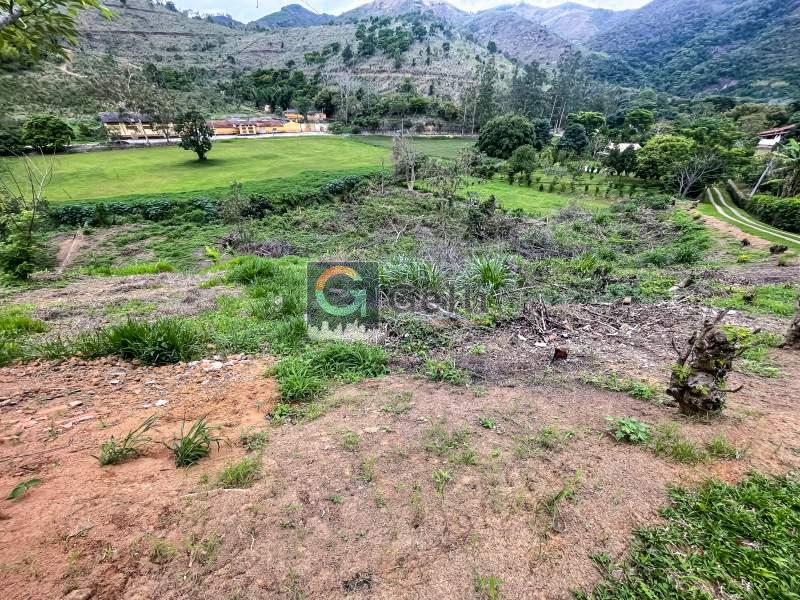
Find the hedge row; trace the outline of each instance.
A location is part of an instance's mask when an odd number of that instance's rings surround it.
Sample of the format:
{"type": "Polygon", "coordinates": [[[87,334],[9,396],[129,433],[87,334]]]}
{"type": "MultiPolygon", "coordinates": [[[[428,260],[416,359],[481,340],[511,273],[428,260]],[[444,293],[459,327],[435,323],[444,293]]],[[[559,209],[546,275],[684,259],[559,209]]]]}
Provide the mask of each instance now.
{"type": "Polygon", "coordinates": [[[765,223],[789,232],[800,233],[800,196],[785,198],[780,198],[769,195],[757,195],[743,207],[751,214],[765,223]]]}
{"type": "MultiPolygon", "coordinates": [[[[122,221],[134,219],[142,219],[150,221],[161,221],[177,216],[193,222],[209,222],[217,217],[219,204],[226,199],[204,198],[160,198],[151,200],[125,201],[98,203],[73,203],[51,206],[48,212],[50,218],[56,226],[79,226],[87,224],[97,227],[107,226],[122,221]]],[[[354,190],[364,178],[361,176],[346,176],[327,183],[317,190],[301,193],[265,195],[257,194],[251,196],[251,217],[258,218],[270,213],[278,213],[304,205],[328,202],[336,197],[354,190]]]]}
{"type": "Polygon", "coordinates": [[[800,233],[800,196],[788,198],[781,198],[770,195],[756,195],[751,199],[739,189],[733,181],[728,180],[727,185],[735,204],[763,222],[783,230],[795,233],[800,233]]]}

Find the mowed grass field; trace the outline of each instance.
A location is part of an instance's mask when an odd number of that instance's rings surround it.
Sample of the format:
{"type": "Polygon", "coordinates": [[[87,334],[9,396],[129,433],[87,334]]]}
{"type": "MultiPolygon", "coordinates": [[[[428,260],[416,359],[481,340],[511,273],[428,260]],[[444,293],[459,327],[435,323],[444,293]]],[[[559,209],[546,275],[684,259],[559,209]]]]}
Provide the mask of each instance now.
{"type": "MultiPolygon", "coordinates": [[[[446,159],[455,159],[463,148],[476,145],[477,138],[471,137],[464,138],[454,137],[423,137],[417,136],[412,138],[415,147],[419,153],[430,156],[446,159]]],[[[391,152],[394,140],[393,136],[375,135],[368,136],[354,136],[351,139],[360,143],[381,148],[385,148],[391,152]]]]}
{"type": "Polygon", "coordinates": [[[538,190],[538,185],[527,186],[521,185],[509,185],[503,177],[499,176],[488,182],[478,182],[470,184],[464,191],[477,193],[481,199],[494,195],[502,208],[509,210],[520,209],[530,214],[543,216],[557,211],[573,200],[583,207],[589,209],[601,209],[610,205],[614,201],[600,197],[594,197],[590,195],[571,195],[538,190]]]}
{"type": "MultiPolygon", "coordinates": [[[[304,173],[312,180],[315,173],[347,175],[380,170],[382,158],[387,164],[390,152],[383,148],[356,142],[346,138],[314,136],[271,139],[235,139],[216,142],[206,161],[198,161],[195,154],[172,146],[58,155],[53,158],[35,158],[36,162],[54,160],[54,172],[48,191],[49,201],[90,200],[135,196],[148,196],[226,188],[236,181],[244,183],[288,178],[301,179],[304,173]]],[[[21,170],[15,159],[5,161],[18,174],[21,170]]]]}

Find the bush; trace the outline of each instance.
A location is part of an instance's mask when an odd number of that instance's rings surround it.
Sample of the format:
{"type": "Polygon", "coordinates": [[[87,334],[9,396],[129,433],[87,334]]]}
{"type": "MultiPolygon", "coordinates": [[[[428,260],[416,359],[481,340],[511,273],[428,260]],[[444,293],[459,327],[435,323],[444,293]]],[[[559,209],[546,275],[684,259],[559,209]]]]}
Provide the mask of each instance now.
{"type": "Polygon", "coordinates": [[[757,195],[743,207],[757,218],[766,223],[789,232],[800,233],[800,196],[784,198],[766,195],[757,195]]]}
{"type": "Polygon", "coordinates": [[[15,233],[8,237],[6,241],[0,243],[0,270],[15,279],[26,280],[35,272],[47,267],[51,262],[45,248],[44,240],[39,235],[28,236],[23,234],[15,233]]]}
{"type": "Polygon", "coordinates": [[[493,118],[485,125],[481,129],[477,145],[480,151],[491,157],[503,159],[508,159],[517,148],[524,145],[536,146],[536,137],[533,124],[524,116],[513,114],[508,114],[493,118]]]}
{"type": "Polygon", "coordinates": [[[23,125],[21,135],[23,142],[42,152],[59,152],[64,150],[70,143],[75,134],[66,122],[53,115],[34,115],[23,125]]]}

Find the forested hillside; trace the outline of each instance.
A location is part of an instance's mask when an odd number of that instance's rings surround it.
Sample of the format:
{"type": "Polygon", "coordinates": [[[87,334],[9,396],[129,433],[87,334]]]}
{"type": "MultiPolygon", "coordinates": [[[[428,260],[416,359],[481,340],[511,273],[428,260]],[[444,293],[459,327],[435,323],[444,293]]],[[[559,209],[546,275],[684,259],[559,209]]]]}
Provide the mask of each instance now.
{"type": "Polygon", "coordinates": [[[800,93],[800,0],[654,0],[590,42],[591,48],[605,54],[593,57],[595,76],[609,81],[631,85],[651,84],[668,91],[683,95],[723,92],[727,94],[765,98],[790,98],[800,93]]]}

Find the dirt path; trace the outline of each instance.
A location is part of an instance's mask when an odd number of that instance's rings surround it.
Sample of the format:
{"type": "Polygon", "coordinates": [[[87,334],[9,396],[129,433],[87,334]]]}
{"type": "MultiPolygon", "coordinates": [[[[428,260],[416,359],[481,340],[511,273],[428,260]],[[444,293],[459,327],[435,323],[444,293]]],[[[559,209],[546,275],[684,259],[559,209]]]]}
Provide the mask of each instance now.
{"type": "Polygon", "coordinates": [[[59,242],[58,246],[57,259],[58,266],[57,273],[61,273],[71,265],[77,258],[81,249],[88,244],[82,229],[77,231],[73,236],[65,238],[59,242]]]}
{"type": "Polygon", "coordinates": [[[745,459],[688,466],[658,458],[646,450],[614,443],[604,432],[606,416],[630,416],[652,423],[676,418],[674,410],[576,384],[549,385],[571,375],[554,369],[540,386],[489,387],[479,392],[397,376],[344,387],[333,395],[330,412],[309,423],[273,427],[263,461],[263,477],[250,489],[225,491],[212,486],[224,463],[243,454],[236,441],[242,429],[265,426],[264,415],[274,404],[274,382],[261,376],[266,362],[245,359],[146,369],[112,361],[0,368],[0,491],[35,476],[44,482],[19,501],[0,505],[0,583],[8,599],[77,597],[114,600],[256,598],[474,598],[474,576],[502,578],[504,599],[571,599],[571,589],[589,589],[600,576],[589,556],[602,551],[616,559],[624,556],[634,527],[656,522],[669,483],[694,484],[710,476],[733,481],[751,469],[783,474],[800,466],[800,355],[776,350],[774,357],[784,374],[773,381],[735,375],[731,383],[747,386],[731,399],[724,417],[711,422],[681,420],[685,435],[700,444],[721,433],[747,453],[745,459]],[[177,434],[181,421],[206,415],[230,442],[191,470],[175,470],[167,449],[157,443],[177,434]],[[93,457],[102,441],[122,435],[152,413],[160,415],[151,450],[144,458],[102,469],[93,457]],[[545,425],[572,435],[549,449],[534,442],[545,425]],[[548,502],[566,489],[566,498],[553,513],[548,502]],[[491,418],[494,429],[480,427],[480,417],[491,418]]]}

